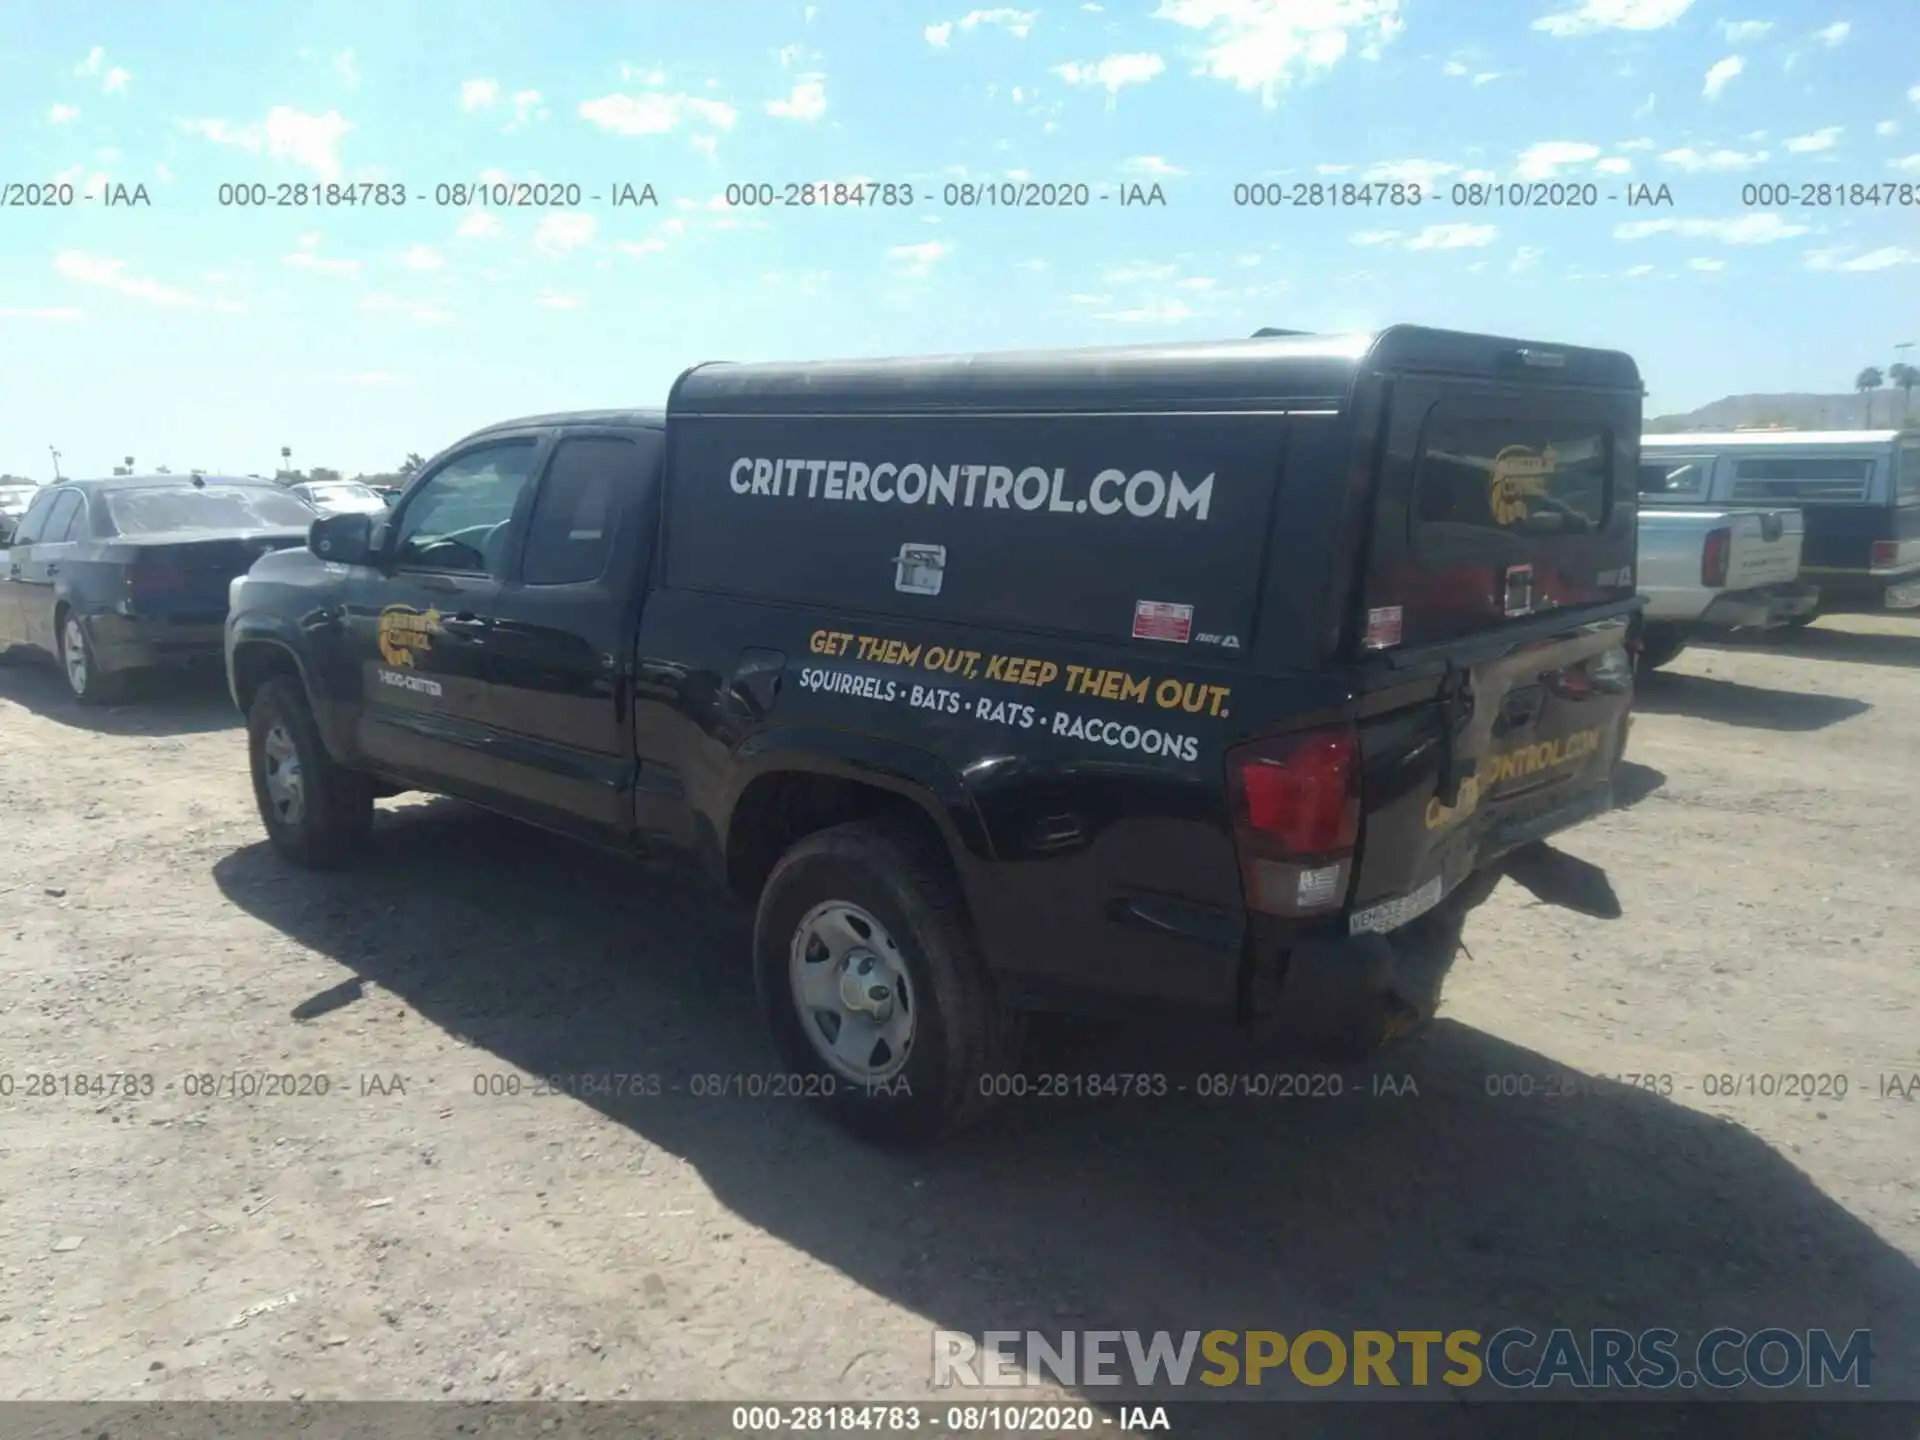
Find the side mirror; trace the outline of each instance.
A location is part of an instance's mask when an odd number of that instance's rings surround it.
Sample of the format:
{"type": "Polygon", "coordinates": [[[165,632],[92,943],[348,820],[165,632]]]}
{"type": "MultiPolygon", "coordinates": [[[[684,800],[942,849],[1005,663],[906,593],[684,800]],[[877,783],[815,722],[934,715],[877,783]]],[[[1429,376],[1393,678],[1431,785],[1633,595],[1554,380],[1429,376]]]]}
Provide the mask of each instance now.
{"type": "Polygon", "coordinates": [[[318,518],[310,526],[308,549],[321,559],[332,563],[363,565],[370,563],[374,553],[371,517],[365,514],[348,512],[318,518]]]}
{"type": "Polygon", "coordinates": [[[17,530],[17,522],[13,517],[5,516],[0,516],[0,548],[9,547],[12,543],[17,530]]]}

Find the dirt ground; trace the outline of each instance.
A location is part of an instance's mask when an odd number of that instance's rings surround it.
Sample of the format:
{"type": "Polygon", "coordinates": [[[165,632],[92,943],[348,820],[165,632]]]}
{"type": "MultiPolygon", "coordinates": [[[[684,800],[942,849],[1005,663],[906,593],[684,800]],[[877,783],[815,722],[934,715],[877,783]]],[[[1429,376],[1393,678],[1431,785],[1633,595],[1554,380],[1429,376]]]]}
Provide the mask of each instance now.
{"type": "MultiPolygon", "coordinates": [[[[1341,1099],[1012,1102],[987,1127],[929,1155],[861,1149],[796,1101],[702,1093],[769,1068],[745,968],[746,926],[671,873],[602,857],[445,801],[384,801],[371,863],[327,878],[277,864],[251,807],[241,732],[215,676],[150,686],[134,705],[80,711],[49,667],[0,667],[0,1072],[1,1397],[12,1399],[928,1398],[932,1329],[968,1330],[1645,1326],[1873,1329],[1877,1393],[1920,1396],[1920,1101],[1881,1093],[1889,1076],[1920,1084],[1920,625],[1832,619],[1781,643],[1689,651],[1642,692],[1618,810],[1562,842],[1608,870],[1626,913],[1610,923],[1542,907],[1510,882],[1476,915],[1439,1024],[1346,1081],[1341,1099]],[[536,1094],[541,1076],[612,1076],[603,1093],[536,1094]],[[1672,1077],[1556,1096],[1566,1074],[1672,1077]],[[1784,1074],[1834,1077],[1815,1099],[1779,1093],[1784,1074]],[[73,1093],[70,1077],[118,1076],[120,1094],[73,1093]]],[[[1033,1066],[1176,1074],[1273,1066],[1232,1038],[1202,1031],[1051,1025],[1033,1066]]]]}

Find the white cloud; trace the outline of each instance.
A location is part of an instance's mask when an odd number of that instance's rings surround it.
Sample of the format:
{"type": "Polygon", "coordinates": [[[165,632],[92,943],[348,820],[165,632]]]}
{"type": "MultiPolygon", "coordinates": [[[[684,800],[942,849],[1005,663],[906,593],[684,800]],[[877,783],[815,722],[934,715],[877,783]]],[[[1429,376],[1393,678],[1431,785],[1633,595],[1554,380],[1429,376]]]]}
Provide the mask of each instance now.
{"type": "Polygon", "coordinates": [[[1562,38],[1586,35],[1609,29],[1644,31],[1665,28],[1677,22],[1691,6],[1691,0],[1586,0],[1574,9],[1545,16],[1534,21],[1532,28],[1562,38]]]}
{"type": "Polygon", "coordinates": [[[75,66],[73,72],[77,76],[98,76],[104,67],[105,52],[103,47],[94,45],[85,59],[75,66]]]}
{"type": "Polygon", "coordinates": [[[1717,259],[1702,257],[1697,257],[1687,260],[1688,268],[1698,272],[1708,273],[1721,271],[1725,269],[1725,262],[1717,259]]]}
{"type": "Polygon", "coordinates": [[[593,215],[576,212],[565,212],[545,215],[536,227],[534,238],[534,246],[545,255],[556,256],[562,255],[590,244],[597,233],[597,222],[593,215]]]}
{"type": "Polygon", "coordinates": [[[1415,158],[1377,163],[1368,169],[1360,178],[1366,183],[1404,184],[1420,186],[1423,190],[1436,184],[1443,177],[1456,173],[1460,167],[1451,163],[1415,158]]]}
{"type": "Polygon", "coordinates": [[[1920,152],[1888,161],[1890,167],[1904,171],[1913,171],[1920,172],[1920,152]]]}
{"type": "Polygon", "coordinates": [[[1004,7],[971,11],[959,23],[961,30],[970,30],[982,25],[990,25],[1005,29],[1016,38],[1025,38],[1031,31],[1033,22],[1037,17],[1037,12],[1026,12],[1004,7]]]}
{"type": "Polygon", "coordinates": [[[1097,312],[1094,318],[1107,321],[1126,323],[1169,324],[1190,318],[1194,312],[1185,302],[1173,297],[1165,297],[1152,300],[1141,306],[1118,311],[1097,312]]]}
{"type": "Polygon", "coordinates": [[[1157,156],[1146,155],[1133,157],[1123,163],[1121,168],[1128,173],[1154,178],[1169,178],[1184,175],[1186,171],[1157,156]]]}
{"type": "Polygon", "coordinates": [[[78,117],[81,112],[77,107],[56,103],[50,107],[47,118],[50,124],[56,125],[63,125],[78,117]]]}
{"type": "Polygon", "coordinates": [[[357,61],[353,50],[347,49],[335,57],[334,66],[336,72],[347,86],[352,87],[357,86],[360,76],[357,61]]]}
{"type": "Polygon", "coordinates": [[[937,241],[930,241],[917,244],[907,244],[891,247],[887,252],[888,258],[894,262],[900,274],[911,277],[921,277],[930,274],[933,266],[951,253],[951,247],[937,241]]]}
{"type": "Polygon", "coordinates": [[[1482,86],[1500,78],[1502,72],[1489,71],[1476,73],[1472,78],[1472,84],[1477,87],[1482,86]]]}
{"type": "Polygon", "coordinates": [[[1053,72],[1071,85],[1106,87],[1111,97],[1126,85],[1146,83],[1163,72],[1166,66],[1160,56],[1149,53],[1112,54],[1096,62],[1087,63],[1071,62],[1053,67],[1053,72]]]}
{"type": "Polygon", "coordinates": [[[444,259],[434,247],[424,244],[416,244],[401,253],[398,258],[401,265],[406,268],[418,271],[427,271],[440,269],[444,264],[444,259]]]}
{"type": "Polygon", "coordinates": [[[1597,159],[1601,153],[1600,147],[1585,142],[1543,141],[1530,146],[1521,152],[1516,163],[1515,176],[1524,181],[1544,180],[1554,177],[1562,167],[1583,164],[1597,159]]]}
{"type": "Polygon", "coordinates": [[[75,307],[0,307],[0,319],[12,319],[63,322],[81,319],[84,312],[75,307]]]}
{"type": "Polygon", "coordinates": [[[1490,224],[1446,223],[1427,226],[1406,241],[1404,249],[1411,250],[1472,248],[1483,247],[1492,243],[1497,233],[1496,227],[1490,224]]]}
{"type": "Polygon", "coordinates": [[[533,120],[546,118],[548,113],[540,91],[528,89],[514,93],[510,98],[515,117],[508,128],[518,128],[533,120]]]}
{"type": "Polygon", "coordinates": [[[75,66],[72,73],[77,76],[99,79],[102,94],[123,94],[132,76],[130,72],[120,66],[107,66],[104,47],[93,46],[85,59],[75,66]]]}
{"type": "Polygon", "coordinates": [[[581,303],[581,296],[550,291],[541,291],[538,297],[538,302],[543,308],[569,310],[578,309],[581,303]]]}
{"type": "Polygon", "coordinates": [[[1728,42],[1738,44],[1756,40],[1767,34],[1773,27],[1773,22],[1765,21],[1720,21],[1719,27],[1728,42]]]}
{"type": "Polygon", "coordinates": [[[1784,148],[1791,153],[1809,153],[1827,150],[1834,147],[1844,130],[1842,126],[1828,126],[1807,134],[1790,138],[1784,141],[1784,148]]]}
{"type": "Polygon", "coordinates": [[[1643,137],[1618,144],[1615,148],[1622,151],[1643,151],[1655,148],[1655,143],[1652,139],[1643,137]]]}
{"type": "Polygon", "coordinates": [[[1884,138],[1893,136],[1899,132],[1899,125],[1897,121],[1891,119],[1878,122],[1875,128],[1876,135],[1884,138]]]}
{"type": "Polygon", "coordinates": [[[726,103],[680,94],[672,94],[654,91],[634,95],[617,93],[584,102],[578,107],[580,116],[603,130],[625,135],[644,135],[668,133],[690,119],[724,131],[732,128],[738,112],[726,103]]]}
{"type": "Polygon", "coordinates": [[[283,263],[292,268],[308,270],[315,273],[344,277],[358,276],[361,267],[357,261],[324,257],[314,252],[318,242],[318,236],[302,236],[300,242],[303,248],[283,256],[283,263]]]}
{"type": "Polygon", "coordinates": [[[1102,273],[1102,281],[1111,286],[1142,285],[1162,285],[1172,281],[1180,274],[1180,266],[1165,262],[1136,262],[1106,269],[1102,273]]]}
{"type": "Polygon", "coordinates": [[[497,216],[490,212],[480,211],[463,217],[456,229],[456,236],[463,238],[489,238],[503,233],[504,226],[497,216]]]}
{"type": "Polygon", "coordinates": [[[1302,4],[1280,0],[1162,0],[1153,17],[1205,32],[1207,44],[1198,72],[1229,83],[1242,91],[1259,92],[1264,107],[1276,106],[1280,90],[1311,73],[1330,69],[1343,59],[1357,37],[1361,58],[1373,59],[1404,29],[1400,0],[1305,0],[1302,4]]]}
{"type": "Polygon", "coordinates": [[[1706,73],[1702,93],[1708,99],[1716,98],[1745,68],[1745,61],[1740,56],[1728,56],[1714,63],[1706,73]]]}
{"type": "Polygon", "coordinates": [[[1637,264],[1627,269],[1624,273],[1627,277],[1637,277],[1652,273],[1656,267],[1650,264],[1637,264]]]}
{"type": "Polygon", "coordinates": [[[106,289],[157,305],[176,308],[191,307],[198,303],[194,296],[177,288],[127,273],[126,261],[69,250],[57,255],[54,264],[56,272],[68,279],[106,289]]]}
{"type": "Polygon", "coordinates": [[[1623,223],[1614,227],[1613,239],[1629,241],[1667,234],[1690,238],[1710,238],[1731,245],[1765,244],[1809,234],[1809,227],[1784,220],[1776,212],[1754,212],[1723,220],[1664,218],[1623,223]]]}
{"type": "Polygon", "coordinates": [[[1920,108],[1920,83],[1914,86],[1909,88],[1906,94],[1909,102],[1920,108]]]}
{"type": "Polygon", "coordinates": [[[378,312],[402,314],[424,323],[442,322],[453,318],[449,312],[433,304],[385,293],[371,293],[361,298],[359,309],[378,312]]]}
{"type": "Polygon", "coordinates": [[[460,88],[460,104],[462,109],[471,112],[491,107],[499,99],[500,85],[495,78],[476,78],[463,81],[460,88]]]}
{"type": "Polygon", "coordinates": [[[1855,273],[1876,271],[1899,265],[1920,263],[1920,250],[1888,245],[1844,261],[1837,258],[1845,251],[1836,249],[1812,252],[1807,257],[1807,268],[1855,273]]]}
{"type": "Polygon", "coordinates": [[[278,105],[269,111],[265,125],[238,125],[220,118],[181,121],[182,127],[210,141],[291,162],[317,172],[324,180],[338,180],[341,169],[337,151],[338,141],[354,127],[335,111],[315,116],[278,105]]]}
{"type": "Polygon", "coordinates": [[[944,48],[948,47],[954,27],[951,21],[926,26],[923,33],[928,44],[936,48],[944,48]]]}
{"type": "Polygon", "coordinates": [[[1544,250],[1538,247],[1528,246],[1519,246],[1509,264],[1508,268],[1511,273],[1521,273],[1534,268],[1544,254],[1544,250]]]}
{"type": "Polygon", "coordinates": [[[1660,159],[1671,166],[1688,172],[1745,170],[1764,163],[1770,158],[1767,151],[1743,152],[1725,149],[1702,152],[1688,147],[1662,153],[1660,159]]]}
{"type": "Polygon", "coordinates": [[[131,73],[123,68],[114,67],[102,79],[102,92],[106,94],[124,93],[127,85],[131,78],[131,73]]]}
{"type": "Polygon", "coordinates": [[[1848,37],[1851,30],[1850,22],[1840,21],[1829,25],[1814,33],[1814,38],[1830,48],[1840,46],[1848,37]]]}
{"type": "Polygon", "coordinates": [[[1396,229],[1381,229],[1356,232],[1349,237],[1351,243],[1364,246],[1381,246],[1393,244],[1401,238],[1402,232],[1396,229]]]}
{"type": "Polygon", "coordinates": [[[1443,73],[1450,76],[1461,77],[1469,74],[1469,67],[1457,60],[1450,60],[1443,65],[1443,73]]]}
{"type": "Polygon", "coordinates": [[[824,75],[814,74],[798,78],[787,98],[767,102],[765,111],[772,116],[804,122],[816,121],[827,109],[824,75]]]}
{"type": "Polygon", "coordinates": [[[1597,162],[1595,166],[1596,172],[1601,174],[1616,175],[1631,173],[1632,163],[1628,158],[1615,156],[1606,158],[1597,162]]]}
{"type": "Polygon", "coordinates": [[[710,159],[714,157],[717,151],[718,137],[710,134],[702,134],[689,137],[689,143],[691,148],[710,159]]]}

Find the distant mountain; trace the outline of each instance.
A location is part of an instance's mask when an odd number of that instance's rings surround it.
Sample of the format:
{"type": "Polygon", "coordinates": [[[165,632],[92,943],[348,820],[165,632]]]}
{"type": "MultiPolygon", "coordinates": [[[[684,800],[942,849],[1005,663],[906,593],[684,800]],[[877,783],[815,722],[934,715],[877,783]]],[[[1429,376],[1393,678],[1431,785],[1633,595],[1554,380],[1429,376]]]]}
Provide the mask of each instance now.
{"type": "Polygon", "coordinates": [[[1879,390],[1864,397],[1857,393],[1833,394],[1794,393],[1737,395],[1722,398],[1689,412],[1647,418],[1643,427],[1649,433],[1667,433],[1692,430],[1729,430],[1744,426],[1779,425],[1796,429],[1888,429],[1902,426],[1903,406],[1909,406],[1908,421],[1920,427],[1920,393],[1905,398],[1899,390],[1879,390]],[[1871,402],[1871,424],[1868,413],[1868,398],[1871,402]]]}

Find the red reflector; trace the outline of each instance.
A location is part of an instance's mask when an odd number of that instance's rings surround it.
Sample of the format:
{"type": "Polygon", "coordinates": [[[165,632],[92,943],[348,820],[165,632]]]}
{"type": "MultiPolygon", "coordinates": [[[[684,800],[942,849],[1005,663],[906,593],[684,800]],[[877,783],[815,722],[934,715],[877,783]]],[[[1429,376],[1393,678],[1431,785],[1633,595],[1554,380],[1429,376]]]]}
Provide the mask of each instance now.
{"type": "Polygon", "coordinates": [[[1707,534],[1702,559],[1702,584],[1710,588],[1723,587],[1727,581],[1730,552],[1731,530],[1726,528],[1717,528],[1707,534]]]}
{"type": "Polygon", "coordinates": [[[135,565],[129,576],[130,590],[137,596],[151,596],[179,592],[185,585],[184,574],[169,560],[148,560],[135,565]]]}
{"type": "Polygon", "coordinates": [[[1890,540],[1879,540],[1872,543],[1871,562],[1874,566],[1890,566],[1898,562],[1899,550],[1898,542],[1890,540]]]}
{"type": "Polygon", "coordinates": [[[1354,732],[1343,728],[1271,741],[1236,752],[1238,785],[1245,826],[1289,855],[1320,855],[1351,849],[1357,837],[1359,814],[1356,790],[1358,752],[1354,732]]]}

